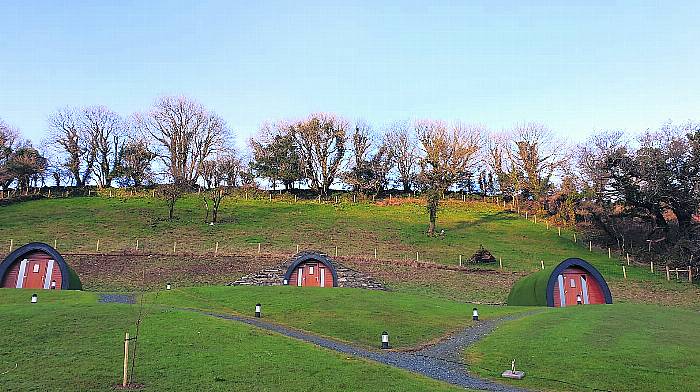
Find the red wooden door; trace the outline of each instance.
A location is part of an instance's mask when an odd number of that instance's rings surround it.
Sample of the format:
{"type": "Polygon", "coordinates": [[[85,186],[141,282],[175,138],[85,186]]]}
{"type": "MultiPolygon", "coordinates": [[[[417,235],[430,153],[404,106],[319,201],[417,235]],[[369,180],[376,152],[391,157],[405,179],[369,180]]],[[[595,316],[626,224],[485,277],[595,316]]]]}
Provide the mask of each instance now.
{"type": "Polygon", "coordinates": [[[46,261],[40,260],[29,260],[26,267],[25,272],[25,277],[23,285],[24,288],[34,288],[39,289],[43,288],[47,265],[46,261]]]}
{"type": "Polygon", "coordinates": [[[307,264],[305,278],[304,282],[304,286],[315,287],[320,287],[319,271],[316,264],[307,264]]]}
{"type": "Polygon", "coordinates": [[[564,274],[564,286],[565,300],[566,306],[572,306],[577,305],[577,296],[582,294],[582,290],[580,282],[580,274],[564,274]]]}

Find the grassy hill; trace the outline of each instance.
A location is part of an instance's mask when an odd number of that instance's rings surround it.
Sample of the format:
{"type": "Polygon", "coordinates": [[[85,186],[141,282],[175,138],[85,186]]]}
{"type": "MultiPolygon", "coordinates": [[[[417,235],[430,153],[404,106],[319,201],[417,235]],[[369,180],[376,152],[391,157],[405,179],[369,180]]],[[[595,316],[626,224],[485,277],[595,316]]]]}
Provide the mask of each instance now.
{"type": "Polygon", "coordinates": [[[482,245],[503,261],[503,271],[496,265],[474,266],[492,273],[455,274],[382,264],[365,267],[397,289],[470,301],[503,302],[513,282],[525,274],[537,270],[542,262],[549,266],[569,257],[581,257],[596,265],[609,282],[616,300],[652,302],[694,306],[700,290],[687,284],[664,281],[641,266],[628,268],[628,280],[623,279],[622,260],[615,257],[609,259],[606,251],[588,251],[586,240],[579,235],[577,244],[573,242],[573,232],[545,225],[541,220],[536,224],[493,204],[478,202],[445,201],[440,212],[437,229],[445,229],[445,235],[432,238],[426,236],[427,214],[420,199],[393,199],[391,203],[354,203],[346,198],[339,203],[295,200],[288,196],[253,200],[238,196],[224,199],[220,211],[221,222],[213,226],[205,224],[203,202],[197,195],[190,195],[177,202],[175,220],[168,221],[165,202],[143,194],[135,197],[83,197],[29,201],[3,207],[0,216],[0,235],[9,250],[10,239],[17,246],[34,240],[54,244],[64,253],[124,253],[157,256],[130,258],[124,255],[104,261],[101,256],[72,256],[78,263],[76,267],[88,289],[112,290],[133,287],[138,277],[146,275],[151,286],[160,286],[165,280],[178,281],[183,285],[227,283],[269,261],[269,254],[279,261],[301,249],[317,249],[334,256],[336,247],[341,258],[353,266],[353,259],[374,259],[376,248],[378,260],[415,260],[417,252],[419,260],[456,265],[461,254],[464,262],[482,245]],[[225,259],[232,255],[244,255],[243,260],[225,259]],[[138,240],[139,252],[134,252],[138,240]],[[213,257],[218,244],[217,258],[213,257]]]}

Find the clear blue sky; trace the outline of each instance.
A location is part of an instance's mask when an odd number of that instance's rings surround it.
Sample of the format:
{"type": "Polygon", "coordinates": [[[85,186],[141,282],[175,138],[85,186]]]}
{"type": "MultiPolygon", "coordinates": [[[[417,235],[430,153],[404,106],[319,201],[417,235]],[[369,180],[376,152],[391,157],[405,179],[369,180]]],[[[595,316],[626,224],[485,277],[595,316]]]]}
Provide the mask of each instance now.
{"type": "Polygon", "coordinates": [[[123,114],[144,110],[161,94],[189,95],[220,114],[237,134],[240,146],[264,120],[300,117],[314,111],[332,111],[352,119],[362,118],[379,125],[394,120],[428,117],[477,122],[496,130],[524,120],[540,121],[576,142],[595,129],[641,129],[658,126],[664,120],[700,119],[700,2],[586,1],[501,2],[495,1],[410,2],[317,2],[166,2],[144,1],[34,1],[3,1],[0,7],[0,116],[36,142],[45,135],[47,115],[58,107],[103,104],[123,114]]]}

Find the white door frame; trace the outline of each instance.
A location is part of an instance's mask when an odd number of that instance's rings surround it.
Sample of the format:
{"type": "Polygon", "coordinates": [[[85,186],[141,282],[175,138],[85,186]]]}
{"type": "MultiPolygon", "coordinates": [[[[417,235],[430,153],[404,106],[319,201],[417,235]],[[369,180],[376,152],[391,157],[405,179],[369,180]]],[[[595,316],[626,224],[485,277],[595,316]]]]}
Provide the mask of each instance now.
{"type": "Polygon", "coordinates": [[[319,267],[318,269],[320,277],[320,287],[325,287],[325,268],[321,268],[319,267]]]}
{"type": "Polygon", "coordinates": [[[302,282],[303,268],[304,270],[303,266],[300,266],[297,271],[297,286],[300,287],[302,286],[303,280],[302,282]]]}
{"type": "Polygon", "coordinates": [[[28,259],[23,259],[20,264],[18,277],[17,279],[16,288],[23,288],[24,278],[24,276],[26,272],[26,268],[28,261],[28,259]]]}
{"type": "Polygon", "coordinates": [[[52,276],[54,265],[54,260],[49,260],[48,262],[46,274],[45,276],[43,288],[46,289],[50,289],[50,284],[52,276]]]}

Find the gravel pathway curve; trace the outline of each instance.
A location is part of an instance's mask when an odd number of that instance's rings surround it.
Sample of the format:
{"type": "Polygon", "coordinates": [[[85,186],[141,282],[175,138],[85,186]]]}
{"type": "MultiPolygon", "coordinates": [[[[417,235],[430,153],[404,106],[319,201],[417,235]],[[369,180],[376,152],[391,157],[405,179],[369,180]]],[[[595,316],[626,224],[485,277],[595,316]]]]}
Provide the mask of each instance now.
{"type": "Polygon", "coordinates": [[[432,346],[413,352],[383,351],[372,351],[300,331],[288,328],[256,318],[199,311],[200,313],[219,318],[241,322],[297,339],[313,343],[322,347],[346,354],[364,358],[424,375],[431,378],[467,388],[492,391],[512,392],[527,391],[523,389],[497,383],[470,375],[466,369],[466,365],[462,363],[461,354],[464,349],[482,338],[492,331],[502,322],[522,317],[528,314],[513,315],[493,320],[480,322],[475,326],[467,328],[432,346]]]}

